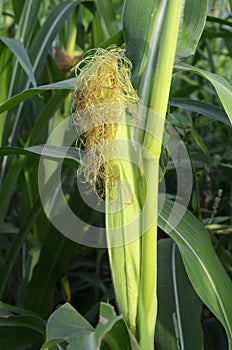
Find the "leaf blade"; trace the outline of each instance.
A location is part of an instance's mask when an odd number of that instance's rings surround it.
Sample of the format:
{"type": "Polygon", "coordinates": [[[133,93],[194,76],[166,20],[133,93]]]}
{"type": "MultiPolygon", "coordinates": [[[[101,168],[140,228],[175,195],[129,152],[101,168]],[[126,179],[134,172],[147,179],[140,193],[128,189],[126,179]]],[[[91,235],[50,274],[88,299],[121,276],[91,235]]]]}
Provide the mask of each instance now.
{"type": "Polygon", "coordinates": [[[167,349],[171,350],[186,349],[190,350],[201,349],[203,350],[203,336],[201,324],[201,309],[202,303],[196,294],[189,280],[179,253],[177,247],[171,239],[160,239],[158,242],[158,296],[159,304],[157,322],[155,335],[157,344],[159,349],[163,350],[167,349]]]}
{"type": "Polygon", "coordinates": [[[227,115],[222,109],[214,105],[209,104],[205,102],[190,99],[186,98],[170,98],[170,105],[176,107],[180,107],[178,108],[184,109],[200,114],[207,116],[213,120],[222,122],[226,125],[230,126],[231,124],[227,115]]]}
{"type": "Polygon", "coordinates": [[[30,60],[24,47],[20,40],[10,38],[6,38],[2,37],[1,39],[4,44],[7,45],[17,58],[22,67],[26,73],[29,79],[33,86],[34,87],[38,86],[37,85],[36,81],[32,68],[30,60]]]}
{"type": "Polygon", "coordinates": [[[183,63],[179,63],[175,65],[175,69],[176,68],[180,70],[184,70],[192,72],[201,76],[206,79],[212,84],[215,89],[222,104],[226,112],[231,123],[232,125],[232,102],[231,104],[232,98],[232,87],[227,80],[222,77],[218,75],[190,65],[183,63]]]}
{"type": "Polygon", "coordinates": [[[43,25],[38,31],[29,50],[29,57],[31,57],[31,61],[33,66],[33,70],[37,79],[39,77],[44,65],[48,52],[55,37],[58,33],[64,24],[70,14],[80,1],[74,2],[65,2],[61,3],[57,6],[55,8],[47,19],[43,25]]]}
{"type": "Polygon", "coordinates": [[[68,341],[70,350],[78,349],[83,350],[87,349],[91,350],[95,350],[95,344],[93,336],[94,332],[94,329],[87,320],[76,311],[70,304],[66,303],[56,310],[49,318],[47,323],[46,332],[46,343],[50,341],[64,339],[64,340],[68,341]]]}
{"type": "Polygon", "coordinates": [[[230,300],[229,296],[232,295],[232,284],[214,251],[208,233],[200,223],[190,212],[185,210],[181,205],[175,203],[175,212],[173,208],[173,202],[166,200],[164,206],[159,218],[159,225],[176,243],[180,251],[189,278],[194,288],[202,300],[216,316],[223,325],[226,331],[230,350],[232,343],[232,315],[230,311],[230,300]],[[173,226],[169,216],[173,214],[179,223],[173,226]]]}
{"type": "Polygon", "coordinates": [[[51,84],[46,85],[42,85],[35,88],[27,89],[15,95],[8,100],[4,102],[0,105],[0,114],[9,109],[32,97],[49,90],[72,90],[75,88],[76,78],[72,78],[66,80],[51,84]]]}
{"type": "Polygon", "coordinates": [[[177,43],[177,47],[175,61],[178,61],[179,59],[187,57],[194,54],[198,43],[203,31],[205,24],[207,16],[208,8],[208,0],[197,0],[193,1],[187,0],[183,2],[184,4],[181,24],[178,37],[177,43]]]}

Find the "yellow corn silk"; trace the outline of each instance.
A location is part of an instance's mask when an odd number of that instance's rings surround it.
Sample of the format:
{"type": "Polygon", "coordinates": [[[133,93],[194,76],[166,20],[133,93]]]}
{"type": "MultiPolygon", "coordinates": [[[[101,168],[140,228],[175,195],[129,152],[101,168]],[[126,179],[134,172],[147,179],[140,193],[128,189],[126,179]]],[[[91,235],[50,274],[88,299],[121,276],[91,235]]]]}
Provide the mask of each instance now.
{"type": "Polygon", "coordinates": [[[113,173],[112,163],[109,159],[105,167],[105,160],[109,157],[109,153],[113,154],[113,143],[108,141],[114,139],[117,128],[118,115],[120,109],[125,109],[125,104],[138,103],[139,98],[130,81],[130,74],[132,67],[131,63],[124,54],[124,50],[114,46],[107,49],[97,49],[95,53],[86,57],[76,68],[76,73],[79,73],[77,79],[77,83],[73,98],[72,109],[72,116],[73,122],[85,133],[82,139],[85,155],[85,163],[82,172],[84,176],[84,181],[90,184],[100,197],[104,197],[104,188],[106,180],[108,185],[112,184],[115,176],[113,173]]]}

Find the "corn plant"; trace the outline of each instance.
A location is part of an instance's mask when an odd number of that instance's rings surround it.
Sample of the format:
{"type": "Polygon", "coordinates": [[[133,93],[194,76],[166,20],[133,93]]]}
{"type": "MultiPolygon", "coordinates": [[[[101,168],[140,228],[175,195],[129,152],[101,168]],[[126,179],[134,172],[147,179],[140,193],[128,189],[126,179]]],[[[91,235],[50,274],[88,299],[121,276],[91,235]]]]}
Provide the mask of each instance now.
{"type": "MultiPolygon", "coordinates": [[[[9,248],[1,268],[0,296],[5,303],[1,304],[1,321],[2,347],[23,349],[29,347],[82,349],[203,349],[203,336],[200,320],[202,302],[223,325],[227,337],[228,349],[232,349],[232,321],[230,309],[231,282],[215,253],[207,231],[182,203],[166,197],[159,212],[159,193],[160,167],[165,174],[165,149],[183,147],[182,143],[172,144],[172,130],[168,134],[165,122],[170,106],[193,111],[203,110],[208,115],[230,125],[232,118],[232,87],[223,77],[192,64],[188,57],[194,54],[205,26],[208,8],[208,1],[125,0],[123,4],[119,1],[50,1],[49,16],[44,18],[39,1],[27,0],[25,4],[13,2],[9,8],[14,14],[17,27],[15,38],[6,32],[1,38],[1,76],[5,83],[1,96],[1,139],[2,143],[1,198],[0,212],[4,230],[11,230],[18,235],[9,248]],[[68,239],[91,246],[107,247],[118,312],[108,303],[101,303],[99,321],[95,328],[67,302],[53,313],[53,285],[62,279],[62,287],[68,302],[71,294],[67,278],[63,278],[70,260],[77,252],[77,245],[68,239]],[[68,179],[71,166],[79,171],[98,198],[97,206],[104,200],[106,234],[93,237],[94,217],[90,219],[87,226],[75,226],[75,220],[66,218],[63,203],[59,201],[61,182],[68,179]],[[195,74],[209,81],[221,103],[222,108],[199,102],[169,97],[174,72],[195,74]],[[17,307],[12,305],[8,293],[9,279],[21,250],[24,282],[20,287],[17,307]],[[20,230],[8,224],[7,220],[16,183],[24,190],[20,215],[20,230]],[[18,337],[22,326],[29,333],[20,340],[9,340],[4,331],[11,332],[14,326],[18,337]],[[26,249],[31,250],[31,261],[29,270],[22,256],[26,249]],[[158,240],[158,227],[171,238],[158,240]],[[118,18],[121,18],[122,30],[118,28],[118,18]],[[50,264],[49,273],[44,279],[44,273],[50,264]],[[84,50],[86,57],[81,61],[80,55],[84,50]],[[185,315],[191,311],[192,321],[185,315]],[[36,19],[40,8],[42,18],[36,19]],[[77,64],[74,77],[72,69],[77,64]],[[50,314],[45,328],[44,321],[50,314]],[[51,221],[44,216],[43,209],[51,221]],[[71,113],[73,117],[63,118],[71,113]],[[38,175],[39,191],[36,183],[38,175]],[[44,280],[42,288],[38,284],[44,280]]],[[[74,205],[82,201],[68,184],[67,189],[68,205],[74,205]]],[[[83,203],[75,214],[93,213],[83,203]]],[[[224,25],[231,26],[230,20],[223,20],[224,25]]],[[[200,143],[196,133],[194,138],[200,143]]]]}

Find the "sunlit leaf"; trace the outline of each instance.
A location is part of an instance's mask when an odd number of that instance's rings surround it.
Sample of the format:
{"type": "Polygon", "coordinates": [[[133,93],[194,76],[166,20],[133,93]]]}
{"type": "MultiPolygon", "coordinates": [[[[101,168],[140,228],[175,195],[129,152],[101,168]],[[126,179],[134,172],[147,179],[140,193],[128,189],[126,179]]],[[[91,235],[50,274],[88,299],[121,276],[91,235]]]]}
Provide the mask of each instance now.
{"type": "Polygon", "coordinates": [[[177,43],[176,60],[187,57],[193,54],[195,51],[203,30],[205,25],[208,9],[208,0],[186,0],[183,2],[184,6],[181,24],[177,43]]]}
{"type": "Polygon", "coordinates": [[[76,311],[70,304],[66,303],[55,311],[49,318],[47,323],[46,332],[46,341],[53,341],[63,339],[68,342],[70,349],[78,349],[83,350],[87,349],[92,350],[96,350],[94,338],[94,329],[87,320],[76,311]]]}
{"type": "Polygon", "coordinates": [[[36,88],[28,89],[12,97],[8,100],[0,105],[0,113],[4,113],[3,112],[12,108],[17,105],[21,102],[25,101],[25,100],[44,92],[50,90],[74,90],[76,82],[76,78],[72,78],[63,81],[51,84],[40,86],[36,88]]]}
{"type": "Polygon", "coordinates": [[[192,72],[197,74],[208,80],[213,86],[214,87],[223,106],[229,118],[231,123],[232,123],[232,87],[227,80],[222,77],[218,75],[204,70],[196,67],[194,67],[184,63],[179,63],[174,66],[179,70],[183,70],[192,72]]]}
{"type": "Polygon", "coordinates": [[[230,126],[231,124],[227,115],[222,109],[214,105],[209,104],[205,102],[201,101],[194,100],[186,98],[171,98],[170,101],[170,105],[176,107],[194,112],[200,115],[199,116],[203,115],[207,116],[211,119],[206,122],[213,121],[218,121],[222,122],[227,125],[230,126]]]}

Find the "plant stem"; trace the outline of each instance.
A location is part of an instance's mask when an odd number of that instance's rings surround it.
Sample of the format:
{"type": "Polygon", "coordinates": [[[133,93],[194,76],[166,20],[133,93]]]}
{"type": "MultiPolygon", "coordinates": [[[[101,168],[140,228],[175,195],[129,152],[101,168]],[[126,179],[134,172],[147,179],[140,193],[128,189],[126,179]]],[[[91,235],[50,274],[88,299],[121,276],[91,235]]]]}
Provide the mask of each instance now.
{"type": "Polygon", "coordinates": [[[168,102],[172,76],[176,47],[177,40],[180,22],[181,13],[182,9],[182,0],[178,0],[174,1],[169,1],[167,8],[167,20],[163,29],[161,40],[162,44],[160,47],[157,66],[151,99],[150,108],[154,111],[160,116],[165,118],[168,102]]]}
{"type": "MultiPolygon", "coordinates": [[[[162,31],[160,45],[158,49],[158,58],[154,81],[150,101],[150,108],[157,116],[156,121],[152,120],[152,115],[149,114],[147,118],[147,132],[154,130],[154,121],[155,123],[155,133],[156,137],[151,140],[151,136],[146,134],[144,140],[144,145],[151,153],[155,160],[144,159],[144,169],[148,184],[147,199],[149,204],[147,208],[144,212],[143,221],[143,228],[151,216],[158,218],[158,190],[159,168],[159,160],[161,152],[162,139],[171,83],[173,67],[182,8],[182,0],[176,0],[167,2],[166,14],[164,24],[162,31]]],[[[157,264],[156,260],[157,228],[157,219],[142,237],[141,281],[141,298],[142,306],[151,341],[150,349],[153,349],[153,342],[157,308],[156,293],[156,284],[157,264]]],[[[139,328],[142,329],[142,324],[143,318],[140,314],[139,321],[139,328]]],[[[141,347],[144,341],[142,338],[140,341],[141,347]]]]}

